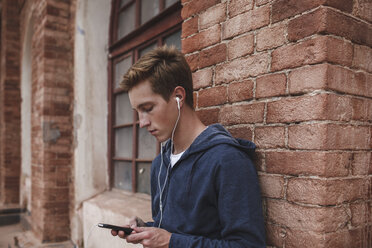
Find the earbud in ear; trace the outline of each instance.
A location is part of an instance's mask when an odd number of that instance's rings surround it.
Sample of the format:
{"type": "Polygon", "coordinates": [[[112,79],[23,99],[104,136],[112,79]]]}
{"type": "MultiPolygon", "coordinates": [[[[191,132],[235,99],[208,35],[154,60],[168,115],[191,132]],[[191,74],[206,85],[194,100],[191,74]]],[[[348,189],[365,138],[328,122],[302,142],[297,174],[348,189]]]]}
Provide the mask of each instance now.
{"type": "Polygon", "coordinates": [[[177,105],[179,111],[180,109],[180,98],[178,97],[176,97],[177,105]]]}

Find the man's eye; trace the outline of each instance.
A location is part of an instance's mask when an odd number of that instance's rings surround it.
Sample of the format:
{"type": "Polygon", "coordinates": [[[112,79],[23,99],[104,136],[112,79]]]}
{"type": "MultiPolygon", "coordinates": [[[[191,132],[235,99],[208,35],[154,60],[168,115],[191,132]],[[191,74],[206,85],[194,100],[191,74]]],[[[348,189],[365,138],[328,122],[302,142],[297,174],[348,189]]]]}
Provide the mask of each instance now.
{"type": "Polygon", "coordinates": [[[144,112],[151,112],[153,109],[152,105],[151,107],[144,108],[144,112]]]}

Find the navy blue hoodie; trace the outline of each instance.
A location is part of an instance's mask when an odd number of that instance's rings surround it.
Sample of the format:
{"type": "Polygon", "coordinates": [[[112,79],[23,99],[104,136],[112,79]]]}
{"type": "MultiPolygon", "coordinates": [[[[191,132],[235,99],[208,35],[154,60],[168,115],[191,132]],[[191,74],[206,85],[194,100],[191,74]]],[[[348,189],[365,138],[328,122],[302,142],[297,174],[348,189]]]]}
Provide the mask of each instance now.
{"type": "Polygon", "coordinates": [[[166,178],[171,149],[169,141],[164,147],[163,154],[156,157],[152,164],[151,177],[152,213],[154,222],[147,224],[158,228],[160,219],[158,175],[162,156],[163,162],[160,178],[161,188],[166,182],[162,197],[163,215],[161,227],[172,233],[169,247],[175,248],[206,247],[227,247],[232,248],[265,247],[265,235],[260,193],[256,170],[253,165],[250,158],[254,154],[255,146],[252,142],[233,138],[219,123],[210,126],[199,135],[185,152],[180,159],[169,172],[168,177],[166,178]]]}

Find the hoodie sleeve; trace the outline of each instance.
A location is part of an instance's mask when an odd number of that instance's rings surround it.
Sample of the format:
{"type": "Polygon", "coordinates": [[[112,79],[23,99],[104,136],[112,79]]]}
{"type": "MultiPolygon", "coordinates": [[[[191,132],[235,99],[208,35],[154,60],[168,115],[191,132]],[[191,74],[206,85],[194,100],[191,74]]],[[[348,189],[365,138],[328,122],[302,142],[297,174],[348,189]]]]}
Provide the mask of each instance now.
{"type": "Polygon", "coordinates": [[[218,198],[218,209],[220,222],[223,227],[221,231],[221,240],[214,240],[199,236],[192,236],[180,234],[172,234],[169,247],[176,248],[180,248],[193,247],[197,248],[216,247],[221,248],[225,247],[234,248],[265,247],[265,234],[260,192],[258,180],[256,171],[251,160],[241,153],[237,152],[228,154],[221,160],[215,175],[215,185],[218,198]]]}

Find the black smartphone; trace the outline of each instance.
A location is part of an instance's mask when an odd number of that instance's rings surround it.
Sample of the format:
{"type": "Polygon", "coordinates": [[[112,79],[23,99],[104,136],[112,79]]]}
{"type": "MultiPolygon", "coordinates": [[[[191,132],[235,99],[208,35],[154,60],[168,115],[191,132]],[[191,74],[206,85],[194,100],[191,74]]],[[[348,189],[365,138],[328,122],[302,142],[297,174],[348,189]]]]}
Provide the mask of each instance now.
{"type": "Polygon", "coordinates": [[[117,231],[124,231],[125,234],[128,235],[132,233],[133,229],[128,227],[124,227],[118,226],[107,224],[100,223],[99,222],[98,227],[110,229],[117,231]]]}

